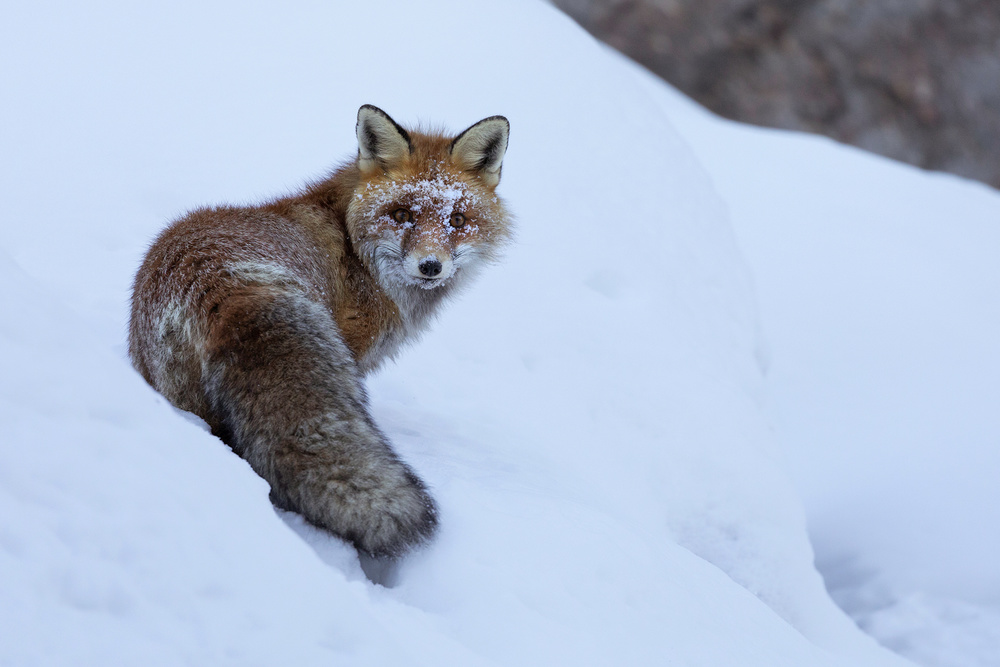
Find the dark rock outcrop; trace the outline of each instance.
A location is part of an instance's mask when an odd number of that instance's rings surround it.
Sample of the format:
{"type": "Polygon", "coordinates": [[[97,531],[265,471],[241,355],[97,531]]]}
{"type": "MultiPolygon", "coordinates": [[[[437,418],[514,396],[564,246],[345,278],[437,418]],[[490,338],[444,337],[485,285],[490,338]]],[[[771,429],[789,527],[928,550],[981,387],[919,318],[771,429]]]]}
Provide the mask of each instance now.
{"type": "Polygon", "coordinates": [[[766,126],[815,132],[921,167],[952,172],[1000,188],[1000,0],[555,0],[556,4],[596,36],[651,69],[702,104],[725,117],[766,126]]]}

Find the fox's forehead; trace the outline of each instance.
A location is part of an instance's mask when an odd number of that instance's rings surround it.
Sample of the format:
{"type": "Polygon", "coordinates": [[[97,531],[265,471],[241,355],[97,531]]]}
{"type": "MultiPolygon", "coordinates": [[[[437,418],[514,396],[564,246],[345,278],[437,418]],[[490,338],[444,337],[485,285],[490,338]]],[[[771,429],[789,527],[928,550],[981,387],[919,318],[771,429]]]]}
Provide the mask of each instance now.
{"type": "Polygon", "coordinates": [[[442,169],[408,177],[385,177],[372,180],[361,186],[355,197],[368,215],[375,216],[384,213],[387,206],[404,205],[417,214],[436,213],[445,218],[449,217],[453,212],[477,206],[481,203],[479,192],[458,175],[442,169]]]}

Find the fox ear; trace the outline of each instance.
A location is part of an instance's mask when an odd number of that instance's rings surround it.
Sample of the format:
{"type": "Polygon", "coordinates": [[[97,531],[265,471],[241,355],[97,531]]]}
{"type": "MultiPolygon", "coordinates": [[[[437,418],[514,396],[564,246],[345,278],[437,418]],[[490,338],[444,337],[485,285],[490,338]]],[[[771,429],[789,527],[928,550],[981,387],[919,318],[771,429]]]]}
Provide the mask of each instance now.
{"type": "Polygon", "coordinates": [[[504,116],[492,116],[476,123],[457,136],[450,146],[451,160],[464,170],[474,172],[490,187],[494,187],[499,183],[503,159],[507,147],[509,134],[509,122],[504,116]]]}
{"type": "Polygon", "coordinates": [[[412,152],[412,145],[408,133],[383,111],[372,105],[363,105],[358,112],[356,130],[359,147],[359,167],[362,173],[368,174],[397,165],[412,152]]]}

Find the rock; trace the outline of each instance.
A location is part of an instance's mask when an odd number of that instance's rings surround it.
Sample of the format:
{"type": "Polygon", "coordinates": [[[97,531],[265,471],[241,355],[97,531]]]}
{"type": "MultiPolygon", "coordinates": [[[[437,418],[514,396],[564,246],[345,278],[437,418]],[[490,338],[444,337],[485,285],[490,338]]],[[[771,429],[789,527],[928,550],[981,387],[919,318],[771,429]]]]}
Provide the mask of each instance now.
{"type": "Polygon", "coordinates": [[[1000,188],[1000,3],[995,0],[664,0],[555,0],[556,4],[597,37],[636,60],[708,108],[728,118],[766,126],[814,132],[925,168],[947,171],[1000,188]]]}

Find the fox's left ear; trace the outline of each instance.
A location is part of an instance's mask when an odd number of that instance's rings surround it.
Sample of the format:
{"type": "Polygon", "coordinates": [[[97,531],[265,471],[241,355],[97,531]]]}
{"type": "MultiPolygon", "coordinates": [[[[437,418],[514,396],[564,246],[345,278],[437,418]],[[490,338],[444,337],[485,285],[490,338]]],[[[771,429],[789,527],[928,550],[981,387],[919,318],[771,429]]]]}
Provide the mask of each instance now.
{"type": "Polygon", "coordinates": [[[509,122],[504,116],[492,116],[476,123],[457,136],[451,143],[450,150],[452,161],[464,170],[476,173],[488,187],[494,187],[499,183],[503,159],[507,147],[509,134],[509,122]]]}

